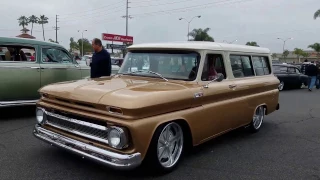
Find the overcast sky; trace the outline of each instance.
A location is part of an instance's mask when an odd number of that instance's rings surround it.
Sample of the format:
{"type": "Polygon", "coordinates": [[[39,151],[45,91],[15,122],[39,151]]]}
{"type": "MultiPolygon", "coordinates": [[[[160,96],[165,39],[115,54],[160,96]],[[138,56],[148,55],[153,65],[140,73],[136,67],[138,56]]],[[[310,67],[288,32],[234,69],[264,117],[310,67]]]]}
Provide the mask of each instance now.
{"type": "MultiPolygon", "coordinates": [[[[316,42],[320,42],[319,30],[320,26],[320,19],[314,20],[313,15],[316,10],[320,8],[320,0],[130,0],[130,5],[129,13],[133,18],[129,20],[129,35],[134,37],[134,43],[178,41],[187,40],[187,21],[179,21],[180,16],[189,19],[197,15],[201,15],[201,19],[195,18],[190,25],[190,31],[194,28],[211,28],[209,34],[218,42],[239,40],[234,44],[244,44],[248,41],[256,41],[260,46],[269,48],[272,52],[282,52],[283,41],[277,40],[277,37],[286,38],[291,37],[295,39],[287,41],[286,45],[286,49],[292,50],[296,47],[306,49],[308,45],[316,42]]],[[[125,0],[93,0],[89,1],[79,0],[32,0],[28,1],[20,0],[12,1],[0,1],[0,8],[1,21],[0,28],[0,36],[7,36],[12,37],[21,34],[17,19],[22,15],[26,16],[43,14],[49,17],[49,24],[45,24],[45,36],[47,41],[50,38],[55,40],[55,32],[52,27],[55,26],[55,15],[59,14],[59,22],[58,41],[64,46],[69,49],[69,41],[70,37],[81,38],[81,34],[77,30],[89,30],[84,33],[84,37],[91,40],[95,37],[101,38],[101,33],[125,34],[125,19],[120,16],[125,15],[125,0]]],[[[42,33],[40,25],[35,25],[33,34],[38,40],[43,40],[42,33]]],[[[27,27],[31,30],[31,24],[27,27]]]]}

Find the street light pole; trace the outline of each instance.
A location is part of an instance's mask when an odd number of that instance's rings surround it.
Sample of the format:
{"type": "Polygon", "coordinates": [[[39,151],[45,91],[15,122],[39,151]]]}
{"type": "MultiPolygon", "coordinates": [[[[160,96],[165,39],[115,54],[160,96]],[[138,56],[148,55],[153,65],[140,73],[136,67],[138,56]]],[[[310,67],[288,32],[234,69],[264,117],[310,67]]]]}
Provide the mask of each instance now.
{"type": "MultiPolygon", "coordinates": [[[[281,38],[276,38],[283,41],[283,58],[285,59],[284,54],[285,49],[285,45],[286,41],[293,39],[294,38],[289,38],[285,39],[285,40],[281,38]]],[[[285,61],[286,61],[287,60],[285,60],[285,61]]]]}
{"type": "MultiPolygon", "coordinates": [[[[88,30],[83,30],[82,33],[82,40],[81,38],[82,46],[82,54],[81,52],[83,58],[83,33],[88,30]]],[[[80,32],[80,30],[77,31],[80,32]]]]}
{"type": "Polygon", "coordinates": [[[194,18],[199,18],[202,16],[199,15],[197,16],[193,16],[195,17],[191,18],[192,19],[188,21],[187,19],[183,18],[179,18],[179,20],[185,20],[188,24],[188,29],[187,38],[189,42],[189,36],[190,28],[190,24],[194,18]]]}

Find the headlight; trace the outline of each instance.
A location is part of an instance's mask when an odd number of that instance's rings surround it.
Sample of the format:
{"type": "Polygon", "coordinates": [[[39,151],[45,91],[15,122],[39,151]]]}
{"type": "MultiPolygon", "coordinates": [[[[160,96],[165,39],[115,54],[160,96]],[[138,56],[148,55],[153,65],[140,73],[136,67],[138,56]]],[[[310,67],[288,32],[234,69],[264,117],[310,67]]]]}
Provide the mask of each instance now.
{"type": "Polygon", "coordinates": [[[41,108],[37,108],[36,113],[36,118],[38,123],[41,124],[44,122],[45,116],[44,110],[41,108]]]}
{"type": "Polygon", "coordinates": [[[125,131],[121,128],[117,127],[110,127],[108,134],[108,142],[111,147],[118,149],[122,149],[126,147],[127,145],[127,139],[125,131]]]}

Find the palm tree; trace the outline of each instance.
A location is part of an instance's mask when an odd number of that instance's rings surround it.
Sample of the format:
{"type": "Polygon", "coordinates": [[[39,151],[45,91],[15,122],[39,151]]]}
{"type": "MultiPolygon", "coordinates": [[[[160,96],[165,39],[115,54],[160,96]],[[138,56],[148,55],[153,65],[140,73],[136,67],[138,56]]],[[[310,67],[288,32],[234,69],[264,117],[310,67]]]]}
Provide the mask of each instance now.
{"type": "Polygon", "coordinates": [[[298,62],[300,63],[300,57],[303,55],[304,51],[303,50],[299,48],[295,48],[293,53],[296,55],[297,55],[298,62]]]}
{"type": "Polygon", "coordinates": [[[277,58],[277,54],[275,53],[274,53],[271,55],[273,59],[277,58]]]}
{"type": "Polygon", "coordinates": [[[214,42],[214,40],[208,33],[208,32],[210,29],[211,28],[207,28],[205,29],[200,28],[198,29],[194,29],[189,33],[189,37],[190,35],[193,39],[190,41],[209,41],[214,42]]]}
{"type": "Polygon", "coordinates": [[[27,26],[29,23],[29,19],[25,16],[21,16],[17,19],[19,22],[19,26],[22,26],[24,30],[25,26],[27,26]]]}
{"type": "Polygon", "coordinates": [[[43,38],[45,42],[44,28],[44,24],[47,24],[48,22],[48,17],[47,17],[44,15],[40,15],[40,19],[39,19],[38,23],[42,25],[43,34],[43,38]]]}
{"type": "Polygon", "coordinates": [[[308,48],[310,48],[317,52],[318,60],[320,56],[320,44],[319,43],[315,43],[313,44],[308,46],[308,48]]]}
{"type": "Polygon", "coordinates": [[[320,19],[320,9],[318,10],[314,13],[314,19],[317,19],[319,17],[320,19]]]}
{"type": "Polygon", "coordinates": [[[29,21],[32,25],[31,31],[31,35],[32,35],[33,29],[33,25],[38,23],[39,19],[39,18],[34,15],[33,15],[29,17],[29,21]]]}
{"type": "Polygon", "coordinates": [[[256,43],[258,42],[251,41],[253,42],[247,42],[246,45],[250,46],[254,46],[258,47],[260,46],[256,43]]]}

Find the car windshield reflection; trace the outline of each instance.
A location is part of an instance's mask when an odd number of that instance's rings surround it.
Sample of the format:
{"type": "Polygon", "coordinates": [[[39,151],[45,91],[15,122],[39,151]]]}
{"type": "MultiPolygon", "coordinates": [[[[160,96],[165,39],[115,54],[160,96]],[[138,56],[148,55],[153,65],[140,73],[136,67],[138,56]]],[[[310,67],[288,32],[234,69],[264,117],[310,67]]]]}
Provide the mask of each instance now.
{"type": "Polygon", "coordinates": [[[160,77],[153,73],[146,73],[150,71],[160,74],[165,78],[168,79],[184,80],[189,81],[195,80],[198,68],[198,65],[200,61],[200,56],[197,52],[183,51],[185,52],[177,51],[163,51],[159,52],[146,51],[142,52],[129,52],[126,57],[123,64],[120,69],[118,73],[124,74],[128,74],[138,76],[145,76],[156,77],[160,77]],[[131,73],[139,70],[140,73],[131,73]]]}

